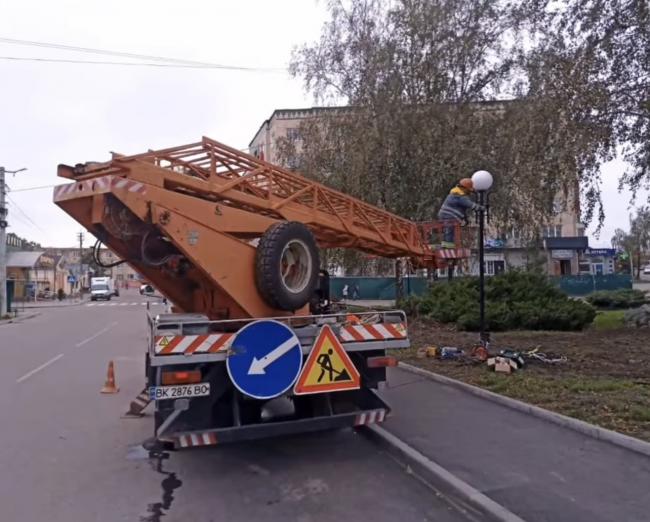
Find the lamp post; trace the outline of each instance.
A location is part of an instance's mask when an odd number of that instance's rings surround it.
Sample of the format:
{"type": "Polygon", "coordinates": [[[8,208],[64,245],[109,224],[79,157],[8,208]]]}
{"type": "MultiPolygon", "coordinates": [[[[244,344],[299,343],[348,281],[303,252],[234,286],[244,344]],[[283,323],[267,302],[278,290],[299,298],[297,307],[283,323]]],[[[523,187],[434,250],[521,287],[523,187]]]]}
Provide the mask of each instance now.
{"type": "Polygon", "coordinates": [[[471,177],[474,189],[477,194],[480,207],[478,211],[479,227],[479,294],[480,304],[479,318],[480,342],[485,347],[489,341],[489,335],[485,330],[485,284],[484,241],[486,212],[489,202],[488,193],[493,183],[493,177],[489,172],[482,170],[474,173],[471,177]]]}

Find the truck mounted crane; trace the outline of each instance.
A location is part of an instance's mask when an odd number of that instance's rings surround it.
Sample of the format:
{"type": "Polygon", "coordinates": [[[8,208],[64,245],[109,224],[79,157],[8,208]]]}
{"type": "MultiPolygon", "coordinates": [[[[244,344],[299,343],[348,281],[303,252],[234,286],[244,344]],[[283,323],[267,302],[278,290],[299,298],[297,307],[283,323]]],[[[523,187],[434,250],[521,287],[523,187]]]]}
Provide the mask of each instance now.
{"type": "Polygon", "coordinates": [[[386,377],[386,367],[396,363],[385,351],[409,346],[405,315],[399,311],[357,314],[329,313],[328,273],[320,268],[319,248],[354,248],[374,256],[410,259],[413,266],[434,269],[470,256],[468,248],[442,249],[431,245],[430,236],[452,223],[416,223],[206,137],[196,143],[128,156],[113,153],[110,161],[58,166],[58,175],[73,182],[54,187],[54,202],[138,272],[173,303],[173,313],[147,315],[149,332],[145,366],[148,396],[155,402],[155,439],[183,448],[282,434],[383,421],[390,408],[373,392],[386,377]]]}

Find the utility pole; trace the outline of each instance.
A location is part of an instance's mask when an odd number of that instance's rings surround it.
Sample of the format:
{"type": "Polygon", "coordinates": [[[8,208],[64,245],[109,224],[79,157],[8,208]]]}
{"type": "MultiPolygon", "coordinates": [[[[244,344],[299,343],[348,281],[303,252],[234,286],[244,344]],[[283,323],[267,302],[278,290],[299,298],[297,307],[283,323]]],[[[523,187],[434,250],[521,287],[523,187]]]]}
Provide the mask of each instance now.
{"type": "Polygon", "coordinates": [[[0,318],[4,317],[7,313],[7,288],[6,277],[7,273],[6,256],[6,242],[7,212],[5,196],[5,171],[4,167],[0,167],[0,318]]]}
{"type": "Polygon", "coordinates": [[[82,263],[83,251],[84,232],[78,232],[77,236],[79,243],[79,267],[78,278],[79,292],[81,295],[81,285],[83,269],[82,263]]]}
{"type": "Polygon", "coordinates": [[[7,300],[7,270],[6,239],[6,229],[8,225],[7,217],[8,211],[6,204],[6,189],[5,174],[10,173],[14,174],[27,169],[23,168],[13,171],[7,170],[0,165],[0,318],[4,317],[8,313],[7,300]]]}

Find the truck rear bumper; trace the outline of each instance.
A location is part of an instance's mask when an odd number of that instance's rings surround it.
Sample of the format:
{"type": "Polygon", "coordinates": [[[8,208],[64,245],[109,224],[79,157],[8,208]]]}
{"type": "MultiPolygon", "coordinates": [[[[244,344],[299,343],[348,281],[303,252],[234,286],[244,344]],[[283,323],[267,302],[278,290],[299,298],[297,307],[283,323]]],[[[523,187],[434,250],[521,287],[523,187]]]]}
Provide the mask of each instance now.
{"type": "Polygon", "coordinates": [[[175,432],[171,430],[157,439],[161,441],[173,443],[175,448],[180,449],[259,439],[284,435],[319,431],[374,424],[383,422],[390,411],[388,405],[371,390],[359,390],[363,397],[359,408],[352,411],[316,417],[281,421],[274,421],[245,425],[203,430],[175,432]]]}

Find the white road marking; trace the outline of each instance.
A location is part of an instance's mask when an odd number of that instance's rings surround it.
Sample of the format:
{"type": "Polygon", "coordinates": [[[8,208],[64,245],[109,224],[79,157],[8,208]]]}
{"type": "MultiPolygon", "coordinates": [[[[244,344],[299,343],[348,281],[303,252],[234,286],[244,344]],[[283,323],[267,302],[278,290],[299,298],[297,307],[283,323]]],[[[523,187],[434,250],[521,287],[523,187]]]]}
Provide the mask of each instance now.
{"type": "Polygon", "coordinates": [[[248,371],[248,375],[265,375],[265,368],[287,353],[298,344],[298,339],[293,335],[259,360],[254,356],[248,371]]]}
{"type": "Polygon", "coordinates": [[[95,304],[95,303],[90,303],[85,306],[91,307],[96,305],[95,304]]]}
{"type": "Polygon", "coordinates": [[[45,363],[32,370],[21,377],[15,382],[21,383],[38,372],[44,369],[58,360],[64,356],[64,354],[59,354],[45,363]]]}
{"type": "Polygon", "coordinates": [[[108,304],[106,303],[100,303],[96,306],[105,306],[108,304]]]}
{"type": "Polygon", "coordinates": [[[127,306],[130,304],[128,303],[120,303],[120,306],[127,306]]]}
{"type": "Polygon", "coordinates": [[[81,341],[74,346],[78,348],[82,346],[95,339],[109,330],[114,326],[118,324],[117,322],[113,322],[108,326],[95,334],[81,341]]]}
{"type": "Polygon", "coordinates": [[[116,306],[119,304],[115,303],[112,303],[108,304],[108,306],[116,306]]]}

